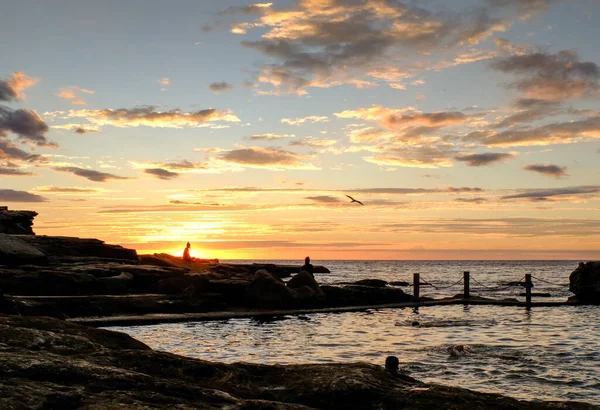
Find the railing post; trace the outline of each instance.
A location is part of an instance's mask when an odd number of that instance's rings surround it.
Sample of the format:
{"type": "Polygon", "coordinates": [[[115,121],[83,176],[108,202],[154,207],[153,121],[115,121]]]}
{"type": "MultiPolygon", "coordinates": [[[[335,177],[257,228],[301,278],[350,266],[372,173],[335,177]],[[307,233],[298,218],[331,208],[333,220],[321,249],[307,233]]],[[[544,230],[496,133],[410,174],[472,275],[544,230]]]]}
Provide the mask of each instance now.
{"type": "Polygon", "coordinates": [[[420,296],[419,294],[420,288],[419,290],[420,280],[420,274],[418,273],[414,273],[413,276],[413,296],[416,302],[418,302],[420,296]]]}
{"type": "Polygon", "coordinates": [[[463,298],[467,299],[470,298],[470,272],[468,271],[464,271],[463,274],[464,275],[463,278],[464,287],[463,298]]]}
{"type": "Polygon", "coordinates": [[[533,284],[532,283],[532,275],[530,274],[526,274],[525,276],[526,296],[526,304],[527,306],[531,306],[531,300],[532,294],[531,296],[533,284]]]}

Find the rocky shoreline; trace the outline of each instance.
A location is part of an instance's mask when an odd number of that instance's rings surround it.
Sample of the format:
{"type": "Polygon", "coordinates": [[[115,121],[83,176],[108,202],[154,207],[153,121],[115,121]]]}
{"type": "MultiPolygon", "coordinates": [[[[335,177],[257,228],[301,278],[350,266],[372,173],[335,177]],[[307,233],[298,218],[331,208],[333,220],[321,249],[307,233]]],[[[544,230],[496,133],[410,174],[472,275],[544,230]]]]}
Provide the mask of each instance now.
{"type": "MultiPolygon", "coordinates": [[[[306,311],[313,309],[348,309],[390,304],[429,303],[423,298],[416,300],[396,286],[375,279],[321,287],[309,272],[300,272],[299,266],[280,266],[268,264],[231,265],[212,260],[187,262],[167,254],[137,255],[136,251],[94,239],[36,236],[31,229],[34,211],[8,211],[2,207],[0,214],[0,263],[0,408],[13,409],[187,408],[268,409],[422,409],[439,408],[468,409],[595,409],[593,405],[570,402],[525,402],[497,395],[422,383],[409,377],[385,371],[382,367],[364,363],[276,366],[241,363],[229,364],[213,363],[155,351],[127,335],[72,323],[79,320],[93,325],[95,318],[159,318],[163,315],[214,315],[306,311]]],[[[571,277],[571,288],[580,298],[571,303],[598,303],[600,262],[589,262],[578,267],[571,277]]],[[[326,267],[315,267],[315,272],[327,273],[326,267]]]]}
{"type": "Polygon", "coordinates": [[[503,410],[518,409],[540,410],[561,409],[588,410],[599,408],[589,404],[573,402],[535,402],[521,401],[495,394],[480,393],[464,389],[423,383],[404,375],[388,372],[381,366],[363,363],[297,365],[263,365],[244,363],[224,364],[183,357],[168,353],[154,351],[144,344],[122,333],[71,324],[66,321],[45,317],[0,316],[0,409],[90,409],[123,408],[132,409],[167,408],[188,409],[387,409],[453,409],[458,410],[489,409],[503,410]]]}

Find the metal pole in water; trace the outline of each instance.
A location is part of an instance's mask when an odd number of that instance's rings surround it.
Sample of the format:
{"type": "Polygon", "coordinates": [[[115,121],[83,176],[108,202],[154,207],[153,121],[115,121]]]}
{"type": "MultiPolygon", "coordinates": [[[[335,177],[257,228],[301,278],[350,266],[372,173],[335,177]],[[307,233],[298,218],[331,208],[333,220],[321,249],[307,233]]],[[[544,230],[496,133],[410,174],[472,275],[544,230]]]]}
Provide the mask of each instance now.
{"type": "Polygon", "coordinates": [[[525,276],[526,296],[526,304],[527,306],[531,306],[532,288],[533,287],[532,280],[532,275],[530,274],[526,274],[525,276]]]}
{"type": "Polygon", "coordinates": [[[413,276],[413,296],[416,302],[418,302],[420,295],[419,297],[420,274],[418,273],[414,273],[413,276]]]}
{"type": "Polygon", "coordinates": [[[463,278],[464,289],[463,296],[465,299],[470,298],[470,272],[468,271],[464,271],[463,274],[464,275],[463,278]]]}

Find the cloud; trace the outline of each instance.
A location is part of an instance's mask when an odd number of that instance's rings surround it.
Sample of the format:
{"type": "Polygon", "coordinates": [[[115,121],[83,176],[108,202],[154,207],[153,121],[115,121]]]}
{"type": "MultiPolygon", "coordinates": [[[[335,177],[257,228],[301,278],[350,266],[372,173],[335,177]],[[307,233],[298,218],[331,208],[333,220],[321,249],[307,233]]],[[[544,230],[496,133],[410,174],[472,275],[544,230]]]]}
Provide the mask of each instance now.
{"type": "Polygon", "coordinates": [[[307,146],[320,148],[327,147],[337,144],[337,140],[327,139],[317,139],[310,137],[305,137],[296,141],[292,141],[288,144],[291,146],[307,146]]]}
{"type": "Polygon", "coordinates": [[[31,162],[35,162],[43,160],[39,155],[32,154],[21,149],[16,146],[7,139],[0,139],[0,159],[5,160],[13,160],[31,162]]]}
{"type": "Polygon", "coordinates": [[[522,19],[526,19],[530,17],[534,13],[546,10],[551,4],[561,0],[487,0],[491,5],[497,7],[515,8],[518,10],[519,14],[522,19]]]}
{"type": "Polygon", "coordinates": [[[556,165],[546,164],[531,164],[533,165],[528,165],[523,168],[525,170],[536,172],[558,179],[568,176],[566,172],[567,167],[561,167],[556,165]]]}
{"type": "Polygon", "coordinates": [[[4,136],[9,132],[16,134],[22,141],[34,144],[41,147],[56,147],[56,144],[48,141],[44,135],[50,129],[42,118],[33,110],[23,109],[12,110],[6,107],[0,106],[0,137],[4,136]]]}
{"type": "Polygon", "coordinates": [[[327,195],[322,195],[320,196],[314,196],[306,197],[305,199],[320,203],[341,203],[342,201],[340,198],[327,195]]]}
{"type": "Polygon", "coordinates": [[[77,194],[89,194],[106,192],[105,190],[97,188],[87,187],[64,187],[48,186],[39,187],[35,188],[35,192],[54,193],[77,194]]]}
{"type": "Polygon", "coordinates": [[[76,86],[70,86],[61,89],[59,93],[55,94],[57,96],[62,99],[71,100],[72,104],[79,105],[86,105],[86,102],[75,93],[95,94],[95,90],[86,89],[76,86]]]}
{"type": "Polygon", "coordinates": [[[491,164],[498,162],[502,162],[506,160],[510,159],[514,157],[514,155],[509,153],[484,153],[480,154],[472,154],[458,155],[454,157],[457,161],[465,162],[470,166],[483,166],[491,164]]]}
{"type": "Polygon", "coordinates": [[[592,138],[596,139],[600,138],[600,116],[593,116],[582,120],[557,123],[553,123],[537,127],[530,127],[515,129],[510,129],[499,133],[493,130],[476,131],[466,135],[463,139],[465,141],[475,141],[487,146],[529,146],[572,143],[580,140],[584,138],[592,138]]]}
{"type": "Polygon", "coordinates": [[[599,88],[600,70],[597,64],[593,62],[581,62],[574,50],[563,50],[555,54],[540,52],[502,57],[491,63],[491,68],[506,73],[511,73],[521,77],[509,86],[524,93],[527,98],[551,100],[558,100],[577,99],[596,95],[599,88]]]}
{"type": "Polygon", "coordinates": [[[513,103],[513,107],[518,111],[514,114],[508,116],[497,123],[491,125],[491,128],[507,128],[520,125],[545,118],[545,117],[560,113],[561,103],[557,101],[552,101],[536,99],[529,99],[521,98],[513,103]]]}
{"type": "Polygon", "coordinates": [[[307,157],[287,151],[278,149],[255,147],[235,149],[220,153],[214,160],[227,163],[248,167],[276,169],[303,169],[314,170],[318,169],[314,165],[303,162],[307,157]]]}
{"type": "Polygon", "coordinates": [[[269,2],[270,3],[260,3],[252,4],[247,6],[239,7],[231,7],[223,11],[217,14],[223,16],[229,15],[242,14],[250,15],[255,14],[262,14],[266,13],[273,3],[269,2]]]}
{"type": "Polygon", "coordinates": [[[395,51],[402,55],[429,54],[437,50],[450,50],[478,44],[495,32],[507,30],[509,22],[489,16],[484,8],[461,10],[455,12],[443,11],[432,12],[419,7],[398,2],[365,0],[338,1],[334,0],[301,0],[290,7],[281,9],[265,8],[259,17],[254,20],[235,24],[232,32],[242,34],[253,28],[264,30],[261,41],[243,41],[242,46],[259,51],[264,55],[278,60],[279,64],[267,64],[262,67],[259,80],[285,92],[295,92],[308,86],[325,87],[343,84],[354,84],[360,87],[370,83],[359,77],[385,63],[395,51]]]}
{"type": "Polygon", "coordinates": [[[17,168],[7,168],[0,166],[0,175],[13,176],[32,176],[36,175],[36,174],[22,170],[17,168]]]}
{"type": "Polygon", "coordinates": [[[266,134],[262,134],[254,135],[247,138],[250,140],[272,140],[283,139],[292,138],[296,136],[292,134],[274,134],[268,133],[266,134]]]}
{"type": "Polygon", "coordinates": [[[464,203],[473,203],[477,204],[484,203],[488,201],[486,198],[480,197],[476,197],[472,198],[457,198],[453,201],[464,203]]]}
{"type": "Polygon", "coordinates": [[[210,90],[217,94],[221,92],[229,90],[234,88],[235,87],[231,84],[224,82],[217,82],[215,83],[211,83],[208,87],[210,90]]]}
{"type": "Polygon", "coordinates": [[[0,80],[0,101],[10,101],[24,98],[23,90],[36,84],[38,80],[37,78],[28,77],[25,73],[21,72],[15,72],[5,80],[0,80]]]}
{"type": "Polygon", "coordinates": [[[411,125],[420,125],[434,127],[439,127],[460,124],[467,122],[470,117],[461,112],[455,111],[425,113],[418,111],[411,107],[400,109],[395,109],[384,107],[380,105],[374,105],[369,108],[363,108],[355,110],[348,110],[333,114],[339,118],[357,118],[365,120],[374,121],[387,128],[391,129],[411,125]]]}
{"type": "Polygon", "coordinates": [[[368,162],[383,166],[394,167],[402,167],[425,168],[431,169],[442,167],[452,167],[453,165],[450,159],[451,155],[451,151],[443,148],[431,145],[418,145],[406,147],[386,147],[385,150],[379,149],[381,151],[386,151],[381,154],[362,158],[368,162]]]}
{"type": "Polygon", "coordinates": [[[76,167],[54,167],[53,169],[60,172],[72,173],[73,174],[87,179],[91,181],[98,182],[105,182],[112,179],[117,180],[125,180],[130,178],[118,176],[113,174],[101,172],[93,170],[76,167]]]}
{"type": "MultiPolygon", "coordinates": [[[[178,162],[140,162],[130,161],[131,165],[135,168],[140,169],[159,169],[169,171],[174,174],[190,172],[206,172],[211,170],[209,164],[200,162],[194,162],[186,160],[182,160],[178,162]]],[[[156,171],[149,174],[154,173],[156,176],[156,171]]]]}
{"type": "Polygon", "coordinates": [[[158,111],[156,106],[144,106],[130,109],[123,108],[119,109],[87,110],[69,110],[67,114],[61,117],[62,112],[48,112],[46,115],[62,118],[85,118],[90,122],[96,125],[109,125],[117,127],[135,127],[142,126],[171,128],[194,127],[203,127],[210,126],[213,121],[240,122],[238,117],[232,114],[230,110],[220,111],[212,108],[193,112],[183,112],[179,109],[175,109],[167,111],[158,111]]]}
{"type": "Polygon", "coordinates": [[[178,173],[159,168],[152,168],[150,169],[145,169],[144,172],[150,175],[154,176],[159,179],[165,180],[169,180],[174,179],[180,176],[180,174],[178,173]]]}
{"type": "Polygon", "coordinates": [[[48,200],[41,196],[29,193],[25,191],[18,191],[10,189],[0,189],[0,202],[32,202],[45,202],[48,200]]]}
{"type": "Polygon", "coordinates": [[[394,194],[409,195],[435,193],[464,194],[462,193],[479,193],[484,192],[484,189],[475,187],[453,187],[451,186],[446,188],[373,188],[353,189],[352,192],[378,194],[394,194]]]}
{"type": "Polygon", "coordinates": [[[325,122],[329,121],[328,117],[326,116],[307,116],[309,117],[298,118],[294,119],[286,118],[281,119],[281,123],[297,126],[306,123],[310,123],[325,122]]]}
{"type": "Polygon", "coordinates": [[[553,199],[566,200],[577,200],[583,198],[587,198],[591,196],[595,196],[600,193],[600,186],[579,186],[575,187],[557,188],[534,190],[524,190],[520,193],[501,197],[502,200],[515,199],[523,199],[534,202],[548,201],[553,199]]]}
{"type": "Polygon", "coordinates": [[[171,82],[169,78],[165,77],[160,79],[159,78],[158,82],[160,85],[165,86],[170,85],[171,82]]]}

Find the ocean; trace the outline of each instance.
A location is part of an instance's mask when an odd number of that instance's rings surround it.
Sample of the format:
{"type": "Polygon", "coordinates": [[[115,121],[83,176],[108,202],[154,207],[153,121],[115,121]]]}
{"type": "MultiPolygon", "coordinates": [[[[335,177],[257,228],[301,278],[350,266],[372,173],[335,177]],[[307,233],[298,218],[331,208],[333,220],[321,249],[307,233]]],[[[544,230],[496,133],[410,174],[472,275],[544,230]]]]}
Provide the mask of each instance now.
{"type": "MultiPolygon", "coordinates": [[[[400,358],[401,367],[412,376],[425,382],[463,387],[484,392],[498,393],[520,399],[535,400],[574,400],[600,405],[600,306],[522,307],[458,305],[396,309],[373,309],[363,312],[293,315],[268,320],[242,319],[110,328],[125,332],[155,349],[207,360],[230,363],[240,361],[269,364],[353,362],[365,362],[382,365],[389,354],[400,358]],[[457,357],[448,354],[447,348],[455,344],[470,345],[469,354],[457,357]]],[[[568,290],[569,275],[577,266],[578,261],[312,261],[331,269],[331,274],[315,274],[317,281],[322,284],[349,282],[368,278],[412,282],[413,273],[420,273],[422,281],[430,284],[421,288],[421,296],[442,297],[462,293],[463,271],[469,271],[471,276],[471,294],[489,297],[511,297],[523,300],[521,287],[507,286],[508,282],[519,282],[527,272],[533,275],[534,292],[548,293],[552,296],[539,300],[563,300],[572,295],[568,290]]],[[[300,265],[303,261],[251,261],[300,265]]],[[[412,294],[412,287],[401,288],[412,294]]]]}

